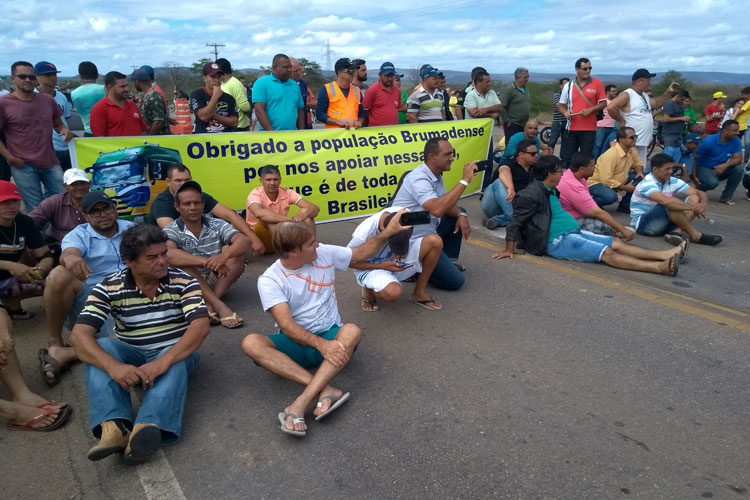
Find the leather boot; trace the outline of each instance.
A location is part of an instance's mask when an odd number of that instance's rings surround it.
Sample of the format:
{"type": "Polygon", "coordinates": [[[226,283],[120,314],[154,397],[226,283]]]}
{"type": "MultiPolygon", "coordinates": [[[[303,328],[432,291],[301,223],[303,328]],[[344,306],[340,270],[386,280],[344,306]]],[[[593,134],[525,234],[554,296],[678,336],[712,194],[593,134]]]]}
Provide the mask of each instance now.
{"type": "Polygon", "coordinates": [[[88,459],[94,461],[100,460],[116,452],[122,451],[128,445],[128,440],[129,432],[122,423],[115,421],[106,421],[101,424],[101,438],[98,444],[91,448],[87,455],[88,459]]]}
{"type": "Polygon", "coordinates": [[[130,465],[143,464],[149,457],[158,450],[161,444],[161,431],[155,424],[136,424],[134,427],[123,456],[123,463],[130,465]]]}

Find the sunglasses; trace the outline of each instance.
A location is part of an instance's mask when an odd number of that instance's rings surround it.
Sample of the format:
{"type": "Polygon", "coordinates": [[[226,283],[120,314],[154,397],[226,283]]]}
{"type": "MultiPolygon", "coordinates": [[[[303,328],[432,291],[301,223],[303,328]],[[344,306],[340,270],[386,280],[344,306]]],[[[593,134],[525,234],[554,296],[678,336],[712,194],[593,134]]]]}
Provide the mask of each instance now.
{"type": "Polygon", "coordinates": [[[28,80],[33,81],[37,79],[37,76],[34,74],[15,74],[17,75],[13,75],[13,77],[22,80],[28,80]]]}
{"type": "Polygon", "coordinates": [[[95,218],[104,215],[112,215],[115,211],[115,207],[110,205],[102,208],[94,208],[89,211],[88,215],[95,218]]]}
{"type": "Polygon", "coordinates": [[[526,151],[522,151],[522,153],[528,154],[533,156],[537,156],[538,152],[536,151],[532,152],[526,151]]]}
{"type": "Polygon", "coordinates": [[[352,75],[356,73],[356,70],[350,69],[346,71],[348,74],[352,75]]]}
{"type": "Polygon", "coordinates": [[[635,140],[637,139],[637,135],[629,135],[625,137],[628,139],[635,140]]]}
{"type": "Polygon", "coordinates": [[[592,67],[580,67],[579,69],[583,71],[591,71],[592,69],[592,67]]]}

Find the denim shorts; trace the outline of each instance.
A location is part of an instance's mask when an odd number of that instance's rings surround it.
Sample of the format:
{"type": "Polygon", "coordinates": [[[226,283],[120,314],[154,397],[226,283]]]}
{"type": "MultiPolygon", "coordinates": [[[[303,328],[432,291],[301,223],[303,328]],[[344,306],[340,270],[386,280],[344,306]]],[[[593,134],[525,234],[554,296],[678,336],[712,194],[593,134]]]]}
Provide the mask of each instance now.
{"type": "Polygon", "coordinates": [[[578,230],[560,235],[547,245],[547,253],[552,257],[563,260],[569,260],[581,262],[600,262],[605,250],[612,247],[613,237],[609,236],[599,235],[586,231],[578,230]]]}
{"type": "MultiPolygon", "coordinates": [[[[267,337],[273,342],[276,349],[290,357],[296,363],[304,368],[308,368],[320,366],[324,359],[322,355],[317,349],[299,344],[287,336],[282,332],[267,337]]],[[[335,325],[327,331],[314,334],[329,341],[335,338],[341,326],[335,325]]]]}
{"type": "Polygon", "coordinates": [[[637,224],[636,233],[647,236],[661,236],[675,229],[677,226],[669,220],[667,211],[662,205],[657,204],[642,215],[640,217],[637,224]]]}

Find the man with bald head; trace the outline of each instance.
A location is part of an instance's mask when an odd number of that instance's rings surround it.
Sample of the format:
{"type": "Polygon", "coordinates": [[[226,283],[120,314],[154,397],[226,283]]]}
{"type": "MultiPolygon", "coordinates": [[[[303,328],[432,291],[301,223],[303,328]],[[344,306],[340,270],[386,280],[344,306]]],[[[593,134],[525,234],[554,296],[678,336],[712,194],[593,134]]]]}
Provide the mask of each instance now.
{"type": "Polygon", "coordinates": [[[539,128],[538,122],[533,119],[528,120],[524,126],[524,130],[513,135],[508,142],[501,160],[503,162],[510,160],[514,156],[516,155],[518,144],[526,140],[530,140],[534,141],[540,154],[546,155],[553,154],[553,151],[548,147],[542,145],[538,136],[539,128]]]}

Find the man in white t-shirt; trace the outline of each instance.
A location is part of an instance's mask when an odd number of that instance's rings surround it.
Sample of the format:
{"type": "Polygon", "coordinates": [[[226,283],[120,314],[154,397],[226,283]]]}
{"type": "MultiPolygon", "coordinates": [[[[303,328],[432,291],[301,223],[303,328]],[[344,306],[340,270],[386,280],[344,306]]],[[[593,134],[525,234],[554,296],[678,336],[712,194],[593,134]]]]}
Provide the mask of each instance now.
{"type": "MultiPolygon", "coordinates": [[[[379,310],[378,301],[393,302],[400,299],[403,291],[400,282],[408,279],[419,273],[412,296],[409,300],[431,311],[440,311],[443,305],[427,294],[426,288],[428,281],[438,262],[442,249],[442,239],[435,233],[411,240],[412,229],[398,233],[392,237],[379,253],[367,261],[350,265],[355,271],[355,276],[362,289],[362,311],[375,312],[379,310]]],[[[356,248],[366,243],[367,240],[375,237],[385,228],[400,209],[399,207],[389,207],[367,218],[356,228],[348,245],[349,248],[356,248]]]]}
{"type": "Polygon", "coordinates": [[[258,279],[258,289],[263,309],[271,313],[278,328],[278,333],[268,336],[256,333],[248,335],[242,342],[243,351],[259,365],[278,375],[305,386],[301,395],[278,415],[281,431],[299,437],[306,435],[305,411],[316,397],[317,401],[314,413],[317,422],[335,410],[351,396],[330,385],[331,381],[348,363],[361,337],[361,330],[354,324],[342,324],[338,310],[334,287],[336,271],[345,271],[351,264],[365,261],[377,253],[391,237],[408,228],[400,226],[399,219],[406,210],[400,210],[383,231],[355,249],[317,243],[313,227],[303,222],[292,221],[279,223],[273,235],[273,243],[279,258],[258,279]],[[314,374],[305,369],[319,367],[314,374]]]}

